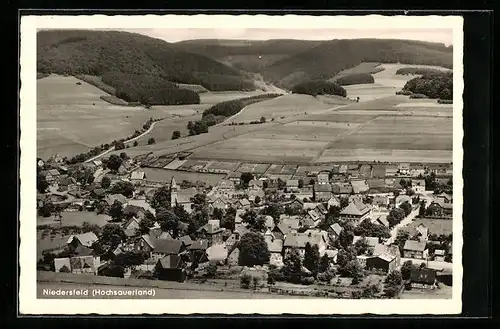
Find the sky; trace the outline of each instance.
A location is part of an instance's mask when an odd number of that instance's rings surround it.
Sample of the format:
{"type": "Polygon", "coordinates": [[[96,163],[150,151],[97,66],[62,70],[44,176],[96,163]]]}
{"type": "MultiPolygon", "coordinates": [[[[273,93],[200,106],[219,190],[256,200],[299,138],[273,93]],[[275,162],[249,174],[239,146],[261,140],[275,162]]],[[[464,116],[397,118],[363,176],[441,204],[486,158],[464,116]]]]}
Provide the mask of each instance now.
{"type": "Polygon", "coordinates": [[[440,29],[436,28],[420,29],[315,29],[274,29],[262,28],[240,29],[236,28],[226,29],[194,28],[163,29],[159,28],[144,28],[140,29],[118,29],[125,31],[138,33],[157,38],[162,39],[168,42],[176,42],[185,40],[204,39],[262,40],[277,39],[326,40],[341,39],[375,38],[384,39],[404,39],[443,43],[448,46],[452,44],[453,36],[452,29],[440,29]]]}

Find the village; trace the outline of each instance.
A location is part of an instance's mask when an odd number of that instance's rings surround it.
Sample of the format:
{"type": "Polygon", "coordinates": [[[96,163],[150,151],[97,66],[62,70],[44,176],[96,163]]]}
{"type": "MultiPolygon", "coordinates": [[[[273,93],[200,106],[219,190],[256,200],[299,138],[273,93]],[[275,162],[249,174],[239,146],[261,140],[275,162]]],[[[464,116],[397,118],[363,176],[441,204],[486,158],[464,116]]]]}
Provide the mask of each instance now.
{"type": "Polygon", "coordinates": [[[226,163],[221,161],[202,161],[189,159],[189,154],[174,154],[162,159],[150,154],[130,158],[124,149],[121,154],[71,165],[58,156],[37,160],[38,270],[72,274],[76,276],[96,276],[168,281],[180,285],[217,286],[224,290],[250,290],[255,293],[303,295],[337,298],[402,298],[410,294],[429,295],[450,287],[452,279],[452,230],[453,198],[451,165],[418,164],[352,163],[312,165],[226,163]],[[168,171],[167,179],[159,179],[148,172],[153,168],[168,171]],[[204,180],[204,174],[217,175],[216,179],[204,180]],[[195,179],[178,179],[196,172],[195,179]],[[181,168],[191,161],[188,169],[181,168]]]}

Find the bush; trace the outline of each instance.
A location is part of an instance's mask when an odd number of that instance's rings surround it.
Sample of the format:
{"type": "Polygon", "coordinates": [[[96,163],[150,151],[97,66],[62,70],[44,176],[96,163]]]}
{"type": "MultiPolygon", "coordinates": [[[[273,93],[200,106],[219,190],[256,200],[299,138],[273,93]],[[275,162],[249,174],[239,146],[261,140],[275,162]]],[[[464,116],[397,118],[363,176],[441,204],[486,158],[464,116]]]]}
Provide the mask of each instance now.
{"type": "Polygon", "coordinates": [[[422,94],[411,94],[410,99],[427,99],[428,97],[426,95],[422,94]]]}
{"type": "Polygon", "coordinates": [[[240,287],[244,289],[248,289],[250,288],[250,284],[252,280],[252,279],[251,275],[247,274],[243,274],[240,278],[240,287]]]}
{"type": "Polygon", "coordinates": [[[446,100],[444,99],[438,99],[437,103],[438,102],[440,104],[453,104],[453,100],[451,99],[446,100]]]}
{"type": "Polygon", "coordinates": [[[317,279],[321,282],[330,282],[335,276],[335,271],[331,269],[325,272],[320,273],[317,275],[317,279]]]}
{"type": "Polygon", "coordinates": [[[453,72],[441,72],[443,73],[428,74],[421,77],[415,78],[408,81],[403,88],[404,90],[408,90],[414,93],[410,98],[428,98],[448,100],[453,100],[453,72]]]}
{"type": "Polygon", "coordinates": [[[305,285],[309,285],[314,284],[315,280],[313,277],[303,277],[301,280],[301,284],[305,285]]]}

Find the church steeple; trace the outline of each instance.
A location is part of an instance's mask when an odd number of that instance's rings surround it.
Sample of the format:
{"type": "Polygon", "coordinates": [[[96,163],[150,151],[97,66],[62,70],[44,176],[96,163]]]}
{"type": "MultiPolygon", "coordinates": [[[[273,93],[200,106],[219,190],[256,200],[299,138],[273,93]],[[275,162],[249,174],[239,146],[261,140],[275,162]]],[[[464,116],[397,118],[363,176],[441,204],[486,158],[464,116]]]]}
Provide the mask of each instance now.
{"type": "Polygon", "coordinates": [[[175,179],[173,176],[171,181],[170,188],[170,193],[171,203],[171,207],[175,207],[177,203],[178,189],[178,187],[175,181],[175,179]]]}

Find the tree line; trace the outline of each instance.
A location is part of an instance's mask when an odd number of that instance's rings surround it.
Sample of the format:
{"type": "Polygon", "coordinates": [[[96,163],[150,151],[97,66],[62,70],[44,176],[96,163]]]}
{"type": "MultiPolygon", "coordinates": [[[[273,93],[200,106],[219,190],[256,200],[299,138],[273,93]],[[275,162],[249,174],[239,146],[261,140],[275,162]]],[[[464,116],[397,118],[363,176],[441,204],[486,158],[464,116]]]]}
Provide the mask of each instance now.
{"type": "Polygon", "coordinates": [[[403,90],[409,91],[415,94],[419,94],[424,95],[430,98],[436,99],[451,100],[453,99],[453,72],[440,72],[438,73],[427,74],[420,77],[414,78],[408,81],[403,88],[403,90]]]}
{"type": "Polygon", "coordinates": [[[292,89],[292,93],[297,94],[306,94],[314,96],[327,94],[332,95],[338,95],[344,97],[348,96],[346,90],[338,84],[334,82],[330,82],[322,80],[314,80],[305,82],[295,85],[292,89]]]}
{"type": "Polygon", "coordinates": [[[360,73],[358,74],[352,74],[344,76],[341,77],[335,80],[336,83],[341,86],[357,84],[370,84],[374,83],[374,79],[372,75],[368,74],[360,73]]]}

